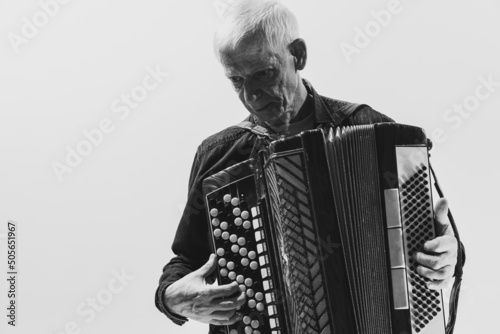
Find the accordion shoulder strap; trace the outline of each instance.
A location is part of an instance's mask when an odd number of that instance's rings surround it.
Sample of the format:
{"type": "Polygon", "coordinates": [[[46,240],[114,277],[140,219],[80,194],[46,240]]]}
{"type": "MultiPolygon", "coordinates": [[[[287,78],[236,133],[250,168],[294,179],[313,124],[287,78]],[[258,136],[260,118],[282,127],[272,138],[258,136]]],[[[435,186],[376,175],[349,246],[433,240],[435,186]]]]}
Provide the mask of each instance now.
{"type": "MultiPolygon", "coordinates": [[[[455,237],[458,243],[458,255],[457,264],[455,272],[455,280],[451,292],[450,296],[449,317],[447,326],[446,330],[446,334],[453,334],[454,329],[457,315],[458,306],[460,290],[463,272],[463,266],[465,262],[465,251],[460,239],[459,233],[452,214],[450,210],[448,210],[448,218],[452,227],[455,237]]],[[[434,180],[434,184],[439,196],[444,197],[442,190],[437,180],[434,170],[430,164],[429,164],[432,175],[434,180]]]]}

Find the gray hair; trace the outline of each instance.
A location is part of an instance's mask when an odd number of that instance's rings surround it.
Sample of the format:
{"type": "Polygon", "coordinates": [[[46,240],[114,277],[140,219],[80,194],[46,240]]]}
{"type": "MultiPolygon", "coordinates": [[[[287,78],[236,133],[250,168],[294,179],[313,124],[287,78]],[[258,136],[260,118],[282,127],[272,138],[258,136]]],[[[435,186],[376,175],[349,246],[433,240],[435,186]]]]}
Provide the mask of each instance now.
{"type": "Polygon", "coordinates": [[[233,5],[229,6],[224,14],[222,26],[217,30],[214,40],[214,50],[217,57],[220,61],[222,53],[234,50],[243,39],[256,33],[262,33],[268,45],[275,50],[280,50],[287,47],[292,41],[299,37],[299,29],[297,20],[294,14],[278,0],[237,0],[233,5]]]}

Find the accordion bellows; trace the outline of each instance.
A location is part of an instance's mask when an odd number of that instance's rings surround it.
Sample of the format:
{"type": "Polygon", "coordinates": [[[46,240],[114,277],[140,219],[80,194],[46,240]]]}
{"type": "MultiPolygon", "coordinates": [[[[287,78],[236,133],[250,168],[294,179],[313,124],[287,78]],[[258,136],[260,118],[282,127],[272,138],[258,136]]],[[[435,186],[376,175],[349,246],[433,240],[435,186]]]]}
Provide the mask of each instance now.
{"type": "Polygon", "coordinates": [[[427,278],[418,275],[412,255],[426,241],[435,238],[428,158],[427,139],[422,129],[393,122],[326,130],[305,131],[299,135],[275,141],[256,158],[232,166],[204,180],[203,187],[206,198],[213,246],[219,261],[217,274],[219,285],[237,281],[247,296],[247,301],[240,311],[244,316],[241,321],[226,328],[227,333],[325,334],[332,333],[386,334],[445,334],[442,292],[426,289],[427,278]]]}

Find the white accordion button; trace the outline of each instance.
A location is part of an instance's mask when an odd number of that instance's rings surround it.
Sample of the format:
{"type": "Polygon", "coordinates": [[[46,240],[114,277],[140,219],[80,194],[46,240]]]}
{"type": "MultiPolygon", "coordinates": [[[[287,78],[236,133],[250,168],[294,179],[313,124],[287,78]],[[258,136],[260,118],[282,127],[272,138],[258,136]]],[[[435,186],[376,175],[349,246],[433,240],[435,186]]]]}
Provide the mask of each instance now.
{"type": "Polygon", "coordinates": [[[257,301],[259,301],[263,300],[264,297],[262,292],[257,292],[259,293],[256,293],[255,297],[257,301]]]}
{"type": "Polygon", "coordinates": [[[231,195],[229,194],[225,194],[223,198],[224,202],[229,203],[231,200],[231,195]]]}
{"type": "Polygon", "coordinates": [[[244,211],[241,213],[241,217],[244,219],[248,219],[249,217],[249,213],[248,211],[244,211]]]}
{"type": "Polygon", "coordinates": [[[240,284],[239,287],[241,292],[245,292],[246,290],[246,286],[244,284],[240,284]]]}
{"type": "Polygon", "coordinates": [[[251,334],[253,333],[253,329],[249,326],[246,326],[244,330],[245,332],[245,334],[251,334]]]}
{"type": "Polygon", "coordinates": [[[256,270],[258,267],[258,263],[256,261],[252,261],[250,264],[250,268],[254,270],[256,270]]]}
{"type": "Polygon", "coordinates": [[[247,278],[246,280],[245,278],[245,285],[249,287],[253,284],[253,280],[251,278],[247,278]]]}
{"type": "Polygon", "coordinates": [[[258,311],[262,312],[264,309],[264,304],[262,303],[257,303],[256,308],[258,311]]]}
{"type": "Polygon", "coordinates": [[[248,306],[251,308],[255,308],[256,304],[256,301],[252,299],[248,301],[248,306]]]}
{"type": "Polygon", "coordinates": [[[221,269],[220,272],[221,276],[225,277],[226,275],[227,277],[228,273],[227,269],[223,268],[225,269],[221,269]]]}
{"type": "Polygon", "coordinates": [[[235,280],[236,276],[236,273],[234,271],[230,271],[232,272],[229,272],[228,277],[229,278],[232,280],[235,280]]]}
{"type": "Polygon", "coordinates": [[[224,240],[228,240],[230,235],[229,236],[229,232],[226,231],[222,233],[222,237],[224,240]]]}
{"type": "Polygon", "coordinates": [[[259,327],[260,324],[258,320],[252,320],[251,325],[251,327],[255,329],[259,327]]]}
{"type": "Polygon", "coordinates": [[[226,253],[225,252],[223,248],[218,248],[217,251],[217,255],[221,257],[222,256],[226,253]]]}
{"type": "Polygon", "coordinates": [[[239,237],[237,241],[240,246],[241,246],[245,245],[246,241],[244,237],[239,237]]]}
{"type": "Polygon", "coordinates": [[[235,243],[239,240],[238,239],[237,235],[233,234],[232,234],[229,239],[231,242],[235,243]]]}
{"type": "Polygon", "coordinates": [[[231,249],[233,253],[238,253],[239,251],[239,246],[235,244],[231,246],[231,249]]]}
{"type": "Polygon", "coordinates": [[[242,247],[239,252],[240,255],[242,256],[246,256],[248,253],[247,249],[243,247],[242,247]]]}
{"type": "Polygon", "coordinates": [[[248,221],[244,221],[243,226],[245,229],[249,229],[252,225],[251,222],[247,220],[248,221]]]}
{"type": "Polygon", "coordinates": [[[239,275],[236,277],[236,281],[241,284],[242,283],[244,282],[244,277],[243,275],[239,275]]]}
{"type": "Polygon", "coordinates": [[[241,226],[243,222],[242,218],[238,217],[234,219],[234,222],[236,226],[241,226]]]}
{"type": "Polygon", "coordinates": [[[250,298],[254,296],[254,291],[252,289],[248,289],[246,292],[247,296],[250,298]]]}
{"type": "Polygon", "coordinates": [[[244,316],[243,319],[243,323],[247,325],[251,323],[251,318],[248,316],[244,316]]]}
{"type": "Polygon", "coordinates": [[[220,225],[220,227],[222,230],[226,230],[228,227],[228,223],[224,221],[224,223],[223,221],[220,225]]]}
{"type": "Polygon", "coordinates": [[[234,262],[231,261],[227,263],[227,267],[229,270],[233,270],[235,266],[234,262]]]}
{"type": "Polygon", "coordinates": [[[241,260],[241,264],[244,266],[248,266],[249,264],[249,259],[247,258],[242,258],[241,260]]]}
{"type": "Polygon", "coordinates": [[[220,267],[224,267],[226,264],[226,259],[222,258],[220,259],[219,259],[218,263],[220,267]]]}
{"type": "Polygon", "coordinates": [[[233,206],[237,206],[239,203],[239,199],[237,197],[233,197],[235,198],[232,198],[231,203],[233,206]]]}
{"type": "Polygon", "coordinates": [[[214,236],[218,238],[219,237],[220,237],[222,233],[221,229],[215,229],[214,232],[214,236]]]}
{"type": "Polygon", "coordinates": [[[228,333],[231,334],[238,334],[238,333],[237,329],[233,329],[228,333]]]}
{"type": "Polygon", "coordinates": [[[241,212],[242,211],[238,208],[234,208],[233,211],[233,215],[235,216],[239,216],[241,212]]]}
{"type": "Polygon", "coordinates": [[[251,259],[255,259],[256,257],[256,253],[255,251],[251,251],[248,253],[248,257],[251,259]]]}
{"type": "Polygon", "coordinates": [[[210,213],[212,217],[216,217],[218,214],[218,210],[216,208],[212,208],[214,209],[211,209],[210,213]]]}
{"type": "Polygon", "coordinates": [[[220,224],[220,220],[217,218],[213,218],[212,221],[212,225],[214,226],[218,226],[220,224]]]}

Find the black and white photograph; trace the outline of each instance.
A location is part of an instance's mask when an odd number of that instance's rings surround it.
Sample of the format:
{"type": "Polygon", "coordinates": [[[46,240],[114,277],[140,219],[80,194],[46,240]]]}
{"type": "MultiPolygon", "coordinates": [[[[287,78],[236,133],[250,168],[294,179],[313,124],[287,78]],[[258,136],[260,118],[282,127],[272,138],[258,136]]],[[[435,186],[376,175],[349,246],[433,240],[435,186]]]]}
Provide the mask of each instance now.
{"type": "Polygon", "coordinates": [[[500,185],[497,128],[500,123],[500,2],[489,0],[471,2],[395,0],[373,1],[223,0],[168,1],[66,0],[0,0],[0,251],[0,303],[2,311],[0,334],[102,334],[107,333],[195,334],[445,334],[500,333],[495,322],[500,313],[497,257],[500,231],[496,210],[500,185]]]}

